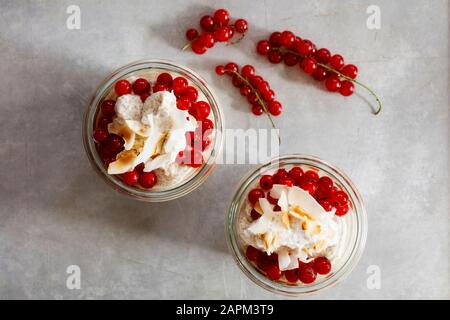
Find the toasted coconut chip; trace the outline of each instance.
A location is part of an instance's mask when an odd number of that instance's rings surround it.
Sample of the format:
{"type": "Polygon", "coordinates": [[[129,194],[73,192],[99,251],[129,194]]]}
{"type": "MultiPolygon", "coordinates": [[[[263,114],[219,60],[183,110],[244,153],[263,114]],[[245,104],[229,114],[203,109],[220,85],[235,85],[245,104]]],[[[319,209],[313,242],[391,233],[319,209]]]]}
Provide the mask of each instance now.
{"type": "Polygon", "coordinates": [[[133,169],[133,165],[135,160],[137,156],[135,151],[133,150],[126,150],[119,153],[116,158],[116,161],[110,163],[108,167],[108,174],[121,174],[129,171],[133,169]]]}
{"type": "Polygon", "coordinates": [[[282,192],[287,190],[287,186],[285,185],[278,184],[274,184],[270,192],[270,196],[276,199],[278,199],[282,196],[281,195],[282,192]]]}
{"type": "Polygon", "coordinates": [[[280,195],[279,199],[277,203],[280,207],[282,212],[284,213],[288,211],[288,201],[287,194],[285,190],[283,190],[280,195]]]}
{"type": "Polygon", "coordinates": [[[297,205],[290,210],[290,213],[295,217],[302,217],[299,219],[306,220],[312,220],[314,219],[308,212],[304,211],[300,208],[297,205]]]}
{"type": "Polygon", "coordinates": [[[265,198],[260,198],[259,201],[260,206],[264,214],[271,215],[273,214],[273,211],[272,206],[269,201],[265,198]]]}
{"type": "Polygon", "coordinates": [[[273,252],[273,248],[276,247],[278,239],[278,234],[274,232],[268,232],[263,235],[264,246],[267,252],[268,253],[269,253],[273,252]]]}
{"type": "Polygon", "coordinates": [[[290,229],[290,223],[289,216],[288,212],[283,212],[281,218],[281,220],[284,226],[288,229],[290,229]]]}
{"type": "Polygon", "coordinates": [[[108,132],[120,136],[124,139],[124,146],[125,150],[130,150],[133,146],[135,142],[135,138],[136,136],[134,132],[130,129],[124,121],[119,119],[120,118],[116,118],[109,124],[108,125],[108,132]]]}
{"type": "Polygon", "coordinates": [[[266,233],[270,226],[272,219],[271,215],[266,213],[267,214],[262,215],[258,220],[253,221],[247,230],[252,234],[262,234],[266,233]]]}
{"type": "Polygon", "coordinates": [[[323,240],[319,240],[315,243],[314,248],[317,252],[320,252],[324,250],[325,248],[326,250],[326,242],[323,240]]]}
{"type": "Polygon", "coordinates": [[[150,135],[151,131],[150,127],[141,123],[141,121],[133,120],[125,120],[126,125],[128,126],[131,131],[132,131],[136,134],[143,137],[147,137],[150,135]]]}
{"type": "Polygon", "coordinates": [[[264,213],[264,211],[263,211],[259,202],[260,201],[256,202],[253,208],[253,209],[261,215],[265,214],[264,213]]]}
{"type": "Polygon", "coordinates": [[[287,270],[291,263],[291,258],[289,253],[289,249],[283,247],[278,250],[278,261],[279,267],[281,271],[287,270]]]}
{"type": "Polygon", "coordinates": [[[291,206],[295,206],[300,207],[303,212],[307,212],[310,215],[315,219],[322,219],[323,215],[327,214],[321,205],[306,191],[296,186],[294,186],[289,189],[288,194],[288,201],[291,206]]]}
{"type": "Polygon", "coordinates": [[[157,156],[153,159],[151,159],[145,163],[144,173],[145,172],[149,172],[162,167],[165,167],[166,164],[170,164],[174,162],[177,155],[177,153],[173,153],[169,154],[165,154],[157,156]]]}

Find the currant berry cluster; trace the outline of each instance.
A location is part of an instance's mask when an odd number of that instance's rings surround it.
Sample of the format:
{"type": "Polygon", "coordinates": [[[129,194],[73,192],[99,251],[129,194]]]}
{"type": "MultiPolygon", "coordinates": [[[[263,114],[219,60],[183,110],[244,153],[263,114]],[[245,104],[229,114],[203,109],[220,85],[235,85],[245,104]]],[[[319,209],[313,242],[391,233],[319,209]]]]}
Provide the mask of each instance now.
{"type": "Polygon", "coordinates": [[[278,262],[278,257],[277,253],[273,253],[270,255],[251,246],[246,247],[246,255],[247,259],[253,262],[263,272],[264,272],[269,279],[274,281],[279,280],[283,277],[290,283],[296,283],[300,281],[305,284],[313,283],[316,279],[318,274],[325,275],[329,273],[332,267],[329,259],[325,257],[318,257],[308,263],[305,263],[299,260],[299,267],[294,269],[283,271],[280,270],[278,262]]]}
{"type": "Polygon", "coordinates": [[[378,114],[381,110],[382,105],[378,97],[370,88],[356,80],[358,73],[358,67],[352,64],[344,64],[344,58],[339,54],[331,54],[330,50],[326,48],[317,49],[316,45],[310,40],[300,38],[290,31],[285,31],[281,32],[273,32],[270,36],[268,40],[262,40],[257,43],[256,48],[257,54],[266,55],[270,62],[275,64],[283,62],[288,66],[294,66],[298,65],[303,72],[310,75],[317,81],[324,81],[325,88],[331,92],[338,92],[344,96],[351,96],[354,92],[354,84],[358,84],[370,92],[375,98],[379,106],[375,113],[378,114]]]}
{"type": "Polygon", "coordinates": [[[227,10],[223,9],[219,9],[214,12],[213,16],[205,15],[200,20],[200,26],[202,31],[201,35],[198,30],[194,28],[188,29],[186,32],[186,39],[191,42],[186,47],[190,45],[193,51],[198,54],[204,54],[208,49],[213,47],[216,42],[229,42],[237,32],[241,37],[237,42],[241,40],[248,29],[248,24],[246,20],[242,19],[237,19],[234,24],[230,24],[230,16],[227,10]]]}
{"type": "Polygon", "coordinates": [[[227,75],[231,76],[232,84],[240,90],[241,95],[246,97],[251,106],[251,111],[258,116],[265,112],[275,116],[281,115],[282,107],[281,103],[275,100],[275,93],[271,88],[268,82],[262,77],[255,73],[255,68],[251,65],[244,65],[239,71],[239,67],[235,62],[230,62],[225,65],[218,65],[215,70],[217,75],[227,75]]]}
{"type": "MultiPolygon", "coordinates": [[[[277,204],[278,199],[273,198],[269,193],[274,184],[282,184],[290,187],[297,186],[310,193],[327,212],[335,208],[337,216],[344,216],[349,210],[351,205],[347,194],[334,185],[332,179],[327,176],[320,177],[316,171],[310,170],[305,171],[298,166],[294,166],[288,171],[283,168],[278,169],[273,175],[264,175],[260,178],[259,187],[251,190],[248,195],[248,199],[253,206],[260,198],[266,198],[274,207],[275,212],[280,210],[277,204]]],[[[257,219],[260,215],[256,210],[252,210],[251,215],[253,219],[257,219]]]]}
{"type": "MultiPolygon", "coordinates": [[[[143,78],[138,78],[132,84],[127,80],[120,80],[116,82],[114,88],[115,92],[118,97],[126,94],[132,94],[139,95],[143,103],[153,93],[160,91],[169,91],[173,92],[177,100],[177,108],[181,110],[185,110],[197,120],[197,127],[195,132],[189,132],[186,134],[188,141],[186,149],[179,154],[177,158],[177,163],[194,167],[195,168],[200,167],[203,163],[203,157],[202,153],[211,144],[211,131],[214,127],[214,123],[208,117],[211,110],[210,105],[204,101],[198,101],[198,92],[195,87],[188,85],[187,79],[181,76],[173,78],[169,73],[160,73],[152,86],[149,81],[143,78]]],[[[116,115],[115,108],[115,100],[109,99],[102,102],[98,113],[93,136],[99,154],[106,167],[112,162],[116,160],[116,156],[124,150],[124,141],[121,136],[108,133],[108,124],[111,123],[116,115]]],[[[141,163],[132,170],[121,175],[123,182],[129,185],[147,188],[151,188],[157,183],[157,178],[155,172],[143,172],[144,164],[141,163]]]]}

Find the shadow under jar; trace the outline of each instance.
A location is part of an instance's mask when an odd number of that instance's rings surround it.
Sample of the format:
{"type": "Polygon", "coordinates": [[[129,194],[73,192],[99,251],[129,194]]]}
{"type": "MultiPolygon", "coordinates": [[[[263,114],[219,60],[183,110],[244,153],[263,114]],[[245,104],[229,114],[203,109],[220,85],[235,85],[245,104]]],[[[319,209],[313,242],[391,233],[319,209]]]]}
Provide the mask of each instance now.
{"type": "MultiPolygon", "coordinates": [[[[222,148],[223,138],[222,132],[224,125],[224,118],[217,97],[205,80],[195,72],[188,68],[170,61],[162,60],[144,60],[131,63],[118,69],[111,74],[101,83],[87,107],[84,114],[83,127],[83,142],[89,161],[94,169],[110,187],[135,199],[150,202],[159,202],[172,200],[183,196],[193,191],[205,181],[212,172],[222,148]],[[115,90],[115,84],[120,80],[127,80],[132,84],[136,79],[143,78],[149,80],[151,88],[155,88],[157,76],[163,73],[168,73],[174,78],[181,77],[187,80],[187,86],[195,88],[198,93],[197,101],[205,101],[210,107],[208,118],[214,127],[209,136],[209,144],[201,151],[203,158],[200,165],[192,166],[188,169],[184,168],[182,179],[174,183],[165,183],[160,185],[156,183],[154,187],[146,189],[138,185],[125,184],[121,175],[108,174],[108,164],[100,153],[101,144],[93,138],[95,130],[102,124],[98,122],[105,120],[100,107],[105,100],[116,100],[118,96],[115,90]]],[[[180,95],[176,94],[177,102],[180,95]]],[[[145,96],[141,99],[145,102],[145,96]]]]}
{"type": "MultiPolygon", "coordinates": [[[[294,154],[278,157],[248,173],[240,182],[231,202],[227,213],[226,230],[228,246],[236,262],[245,275],[260,287],[276,293],[291,296],[299,296],[316,293],[334,285],[345,278],[357,264],[363,252],[367,235],[367,217],[362,199],[354,185],[343,172],[320,159],[310,156],[294,154]],[[349,210],[339,216],[335,215],[336,209],[327,208],[325,214],[334,215],[329,219],[334,219],[339,226],[335,244],[331,255],[327,257],[331,263],[331,270],[324,275],[317,273],[314,281],[310,283],[304,283],[300,281],[289,281],[286,276],[286,271],[280,271],[281,276],[277,275],[275,280],[271,280],[268,271],[261,267],[258,260],[262,254],[267,257],[263,247],[258,248],[254,257],[249,257],[248,248],[250,244],[245,230],[262,216],[249,214],[255,205],[249,196],[250,191],[260,188],[266,194],[262,197],[269,198],[274,209],[273,214],[282,214],[275,201],[269,196],[271,191],[261,188],[260,180],[263,175],[273,175],[280,169],[285,169],[288,174],[293,167],[298,167],[302,169],[303,174],[308,171],[315,172],[318,177],[329,177],[333,183],[333,192],[340,191],[345,192],[348,196],[346,205],[349,210]]],[[[295,181],[288,176],[281,184],[294,182],[293,188],[299,193],[308,192],[307,199],[311,194],[317,200],[316,205],[326,206],[317,194],[308,191],[308,183],[303,180],[295,181]]],[[[302,266],[313,266],[316,257],[310,257],[306,263],[299,262],[300,266],[296,269],[299,273],[302,266]]],[[[279,255],[274,253],[277,260],[279,255]]],[[[300,210],[301,214],[305,213],[300,210]]]]}

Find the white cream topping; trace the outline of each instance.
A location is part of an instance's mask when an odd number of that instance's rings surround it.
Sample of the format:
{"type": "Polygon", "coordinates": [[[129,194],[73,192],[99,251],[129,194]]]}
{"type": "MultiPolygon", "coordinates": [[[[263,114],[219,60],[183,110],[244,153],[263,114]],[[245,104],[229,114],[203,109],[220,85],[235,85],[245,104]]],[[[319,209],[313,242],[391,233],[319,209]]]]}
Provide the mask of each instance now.
{"type": "Polygon", "coordinates": [[[121,96],[117,99],[115,108],[117,117],[108,127],[108,131],[122,136],[125,141],[125,153],[131,149],[139,152],[134,156],[121,157],[121,163],[113,162],[108,166],[108,173],[113,174],[124,173],[131,170],[140,163],[145,163],[144,171],[162,170],[168,180],[178,174],[174,168],[176,157],[180,151],[184,150],[186,146],[185,132],[195,130],[196,122],[194,118],[189,115],[187,111],[179,110],[176,106],[176,97],[172,92],[161,91],[151,94],[143,104],[139,96],[130,94],[121,96]]]}
{"type": "Polygon", "coordinates": [[[308,262],[315,257],[332,255],[340,239],[340,218],[334,215],[334,211],[326,212],[318,202],[307,192],[296,186],[290,187],[283,185],[274,185],[270,193],[274,197],[279,199],[277,204],[281,207],[281,211],[273,212],[273,207],[266,198],[261,198],[254,209],[263,215],[253,222],[249,221],[248,215],[241,218],[241,231],[244,242],[270,254],[277,252],[280,270],[288,270],[298,267],[298,260],[308,262]]]}

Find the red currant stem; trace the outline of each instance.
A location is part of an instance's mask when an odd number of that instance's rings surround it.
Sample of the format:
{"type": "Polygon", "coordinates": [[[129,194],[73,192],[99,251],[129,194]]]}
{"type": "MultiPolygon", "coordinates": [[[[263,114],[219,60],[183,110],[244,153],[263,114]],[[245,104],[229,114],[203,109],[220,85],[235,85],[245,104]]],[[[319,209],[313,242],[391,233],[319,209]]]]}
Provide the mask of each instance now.
{"type": "Polygon", "coordinates": [[[316,63],[320,66],[321,66],[326,69],[337,74],[341,77],[358,85],[366,89],[376,100],[378,104],[378,109],[374,111],[374,114],[377,115],[380,113],[383,107],[381,101],[375,92],[370,88],[357,80],[347,76],[336,70],[322,63],[316,63]]]}
{"type": "Polygon", "coordinates": [[[235,40],[237,41],[231,41],[227,42],[226,46],[227,44],[227,46],[230,45],[234,45],[242,41],[245,36],[245,33],[243,33],[241,34],[240,35],[239,39],[235,40]]]}
{"type": "Polygon", "coordinates": [[[196,38],[189,42],[184,45],[181,49],[181,51],[185,51],[187,48],[191,47],[193,41],[194,41],[199,37],[196,37],[196,38]]]}
{"type": "MultiPolygon", "coordinates": [[[[251,84],[248,80],[239,73],[235,71],[227,69],[223,71],[231,73],[235,75],[248,86],[250,87],[252,91],[255,95],[259,103],[264,110],[270,121],[273,128],[277,129],[273,120],[263,100],[260,96],[258,90],[254,87],[251,84]]],[[[281,138],[277,130],[278,141],[279,139],[279,144],[281,144],[281,138]]]]}
{"type": "MultiPolygon", "coordinates": [[[[354,79],[343,74],[337,70],[325,64],[321,63],[316,64],[332,72],[337,74],[338,76],[343,78],[360,86],[367,90],[372,96],[376,99],[378,106],[377,110],[374,111],[374,115],[378,115],[381,111],[383,107],[381,101],[376,93],[370,88],[364,84],[354,79]]],[[[288,49],[284,49],[283,51],[292,53],[298,57],[305,58],[305,56],[303,56],[294,51],[288,49]]]]}

